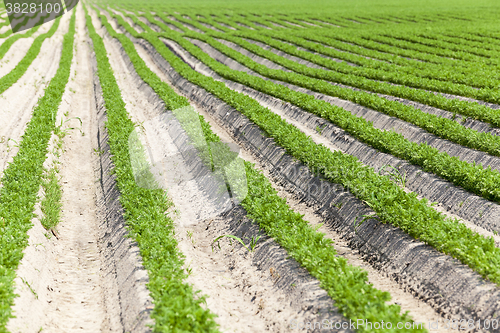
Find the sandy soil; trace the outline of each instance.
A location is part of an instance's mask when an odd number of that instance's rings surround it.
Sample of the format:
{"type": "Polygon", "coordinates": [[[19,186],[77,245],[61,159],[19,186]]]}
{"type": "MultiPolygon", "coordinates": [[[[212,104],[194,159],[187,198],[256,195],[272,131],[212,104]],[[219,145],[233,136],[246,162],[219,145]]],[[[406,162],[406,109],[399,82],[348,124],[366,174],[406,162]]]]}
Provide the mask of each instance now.
{"type": "MultiPolygon", "coordinates": [[[[15,306],[13,310],[17,317],[9,322],[9,330],[13,332],[122,332],[123,328],[116,307],[117,301],[103,273],[106,260],[103,255],[98,232],[101,217],[96,206],[97,195],[94,147],[96,147],[97,125],[89,47],[87,41],[84,14],[80,4],[77,16],[76,51],[71,70],[71,76],[58,112],[58,123],[64,127],[79,127],[78,117],[83,123],[81,130],[70,130],[64,139],[62,155],[50,154],[45,166],[59,165],[63,195],[62,220],[53,234],[45,230],[40,223],[41,210],[38,204],[33,228],[28,232],[29,242],[17,273],[15,306]]],[[[290,318],[305,322],[312,314],[290,300],[290,296],[276,286],[275,272],[258,269],[253,253],[234,243],[221,242],[222,249],[213,251],[212,242],[219,235],[227,233],[230,228],[229,222],[216,216],[220,208],[213,205],[210,197],[194,181],[188,189],[176,186],[170,187],[168,193],[175,205],[176,232],[180,250],[186,255],[186,267],[191,273],[187,281],[203,294],[208,296],[207,307],[219,316],[216,320],[221,326],[223,332],[287,332],[290,318]]],[[[0,119],[8,119],[7,124],[0,128],[0,173],[17,152],[14,142],[18,142],[31,116],[31,110],[57,69],[60,56],[62,36],[67,29],[70,15],[65,15],[55,36],[45,41],[39,56],[21,79],[2,95],[0,119]]],[[[369,280],[376,288],[391,293],[393,303],[399,304],[403,311],[408,311],[415,321],[426,322],[442,319],[431,306],[414,297],[389,277],[372,267],[335,232],[322,225],[319,230],[335,242],[334,248],[352,264],[367,271],[369,280]]],[[[146,91],[140,89],[115,43],[107,37],[104,42],[128,112],[133,121],[151,126],[147,121],[159,115],[158,105],[146,91]]],[[[0,63],[0,76],[6,74],[19,62],[36,36],[48,30],[51,25],[44,25],[33,37],[16,42],[0,63]]],[[[303,214],[312,226],[319,226],[324,220],[315,210],[296,199],[294,195],[273,182],[280,196],[286,199],[291,208],[303,214]]],[[[339,149],[314,130],[288,117],[280,110],[263,103],[316,141],[334,150],[339,149]]],[[[222,126],[200,107],[193,103],[198,113],[203,115],[223,141],[235,143],[222,126]]],[[[178,151],[179,147],[166,135],[164,140],[149,141],[155,151],[161,153],[178,151]]],[[[149,67],[165,82],[170,82],[143,48],[136,46],[139,53],[149,67]]],[[[240,150],[240,157],[255,164],[271,180],[270,170],[246,150],[240,150]]],[[[189,169],[181,164],[175,169],[169,169],[171,177],[183,178],[182,170],[189,169]]],[[[103,34],[95,14],[91,11],[96,31],[103,34]]],[[[51,141],[50,151],[55,150],[55,136],[51,141]]],[[[446,214],[450,215],[445,209],[435,208],[446,214]]],[[[124,19],[138,29],[129,18],[124,19]]],[[[115,28],[117,22],[110,20],[115,28]]]]}
{"type": "Polygon", "coordinates": [[[79,121],[71,118],[78,117],[83,121],[82,129],[84,136],[77,130],[70,130],[64,140],[64,151],[60,159],[60,173],[63,196],[62,220],[57,227],[57,237],[46,238],[47,233],[35,218],[33,228],[29,231],[30,245],[26,250],[18,272],[19,276],[30,282],[37,297],[33,300],[33,294],[16,278],[18,296],[14,310],[18,317],[9,323],[12,332],[37,332],[41,330],[49,332],[120,332],[116,318],[111,318],[107,315],[100,271],[102,262],[98,245],[94,171],[92,143],[96,134],[95,110],[92,106],[93,97],[92,74],[90,67],[90,52],[86,41],[83,11],[79,5],[77,14],[76,56],[73,60],[70,80],[63,96],[63,101],[58,113],[58,124],[63,121],[63,128],[72,127],[79,127],[79,121]]]}
{"type": "MultiPolygon", "coordinates": [[[[435,321],[441,318],[435,310],[427,304],[409,293],[405,292],[399,285],[381,272],[373,268],[370,264],[363,260],[357,251],[353,251],[343,239],[334,231],[323,225],[318,231],[325,233],[327,237],[334,241],[334,248],[338,253],[346,258],[351,265],[359,267],[368,272],[368,279],[377,289],[390,292],[392,299],[391,303],[399,304],[403,312],[408,310],[415,321],[422,322],[435,321]]],[[[310,207],[296,199],[293,195],[277,184],[272,182],[273,187],[278,191],[279,196],[286,198],[288,204],[292,209],[305,215],[304,219],[314,226],[324,223],[324,219],[310,207]]],[[[323,144],[333,150],[337,150],[330,142],[313,131],[301,124],[292,120],[286,119],[289,122],[296,126],[302,131],[312,138],[318,144],[323,144]]],[[[252,157],[251,162],[256,164],[257,168],[263,172],[268,179],[272,179],[268,169],[252,157]]],[[[224,130],[213,121],[211,121],[212,128],[216,129],[217,135],[224,130]]],[[[276,113],[280,114],[284,118],[284,116],[272,109],[276,113]]],[[[441,332],[447,332],[445,329],[441,332]]]]}
{"type": "Polygon", "coordinates": [[[164,20],[157,16],[153,17],[158,21],[166,25],[171,29],[180,33],[184,32],[183,31],[177,27],[172,24],[168,23],[167,24],[164,20]]]}
{"type": "MultiPolygon", "coordinates": [[[[158,26],[152,23],[147,19],[143,17],[139,17],[139,20],[150,27],[153,30],[157,32],[162,32],[162,29],[158,26]]],[[[117,30],[117,27],[114,26],[115,30],[117,30]]]]}
{"type": "Polygon", "coordinates": [[[2,34],[8,31],[9,29],[10,31],[10,25],[6,25],[8,26],[2,26],[4,27],[0,28],[0,34],[2,34]]]}

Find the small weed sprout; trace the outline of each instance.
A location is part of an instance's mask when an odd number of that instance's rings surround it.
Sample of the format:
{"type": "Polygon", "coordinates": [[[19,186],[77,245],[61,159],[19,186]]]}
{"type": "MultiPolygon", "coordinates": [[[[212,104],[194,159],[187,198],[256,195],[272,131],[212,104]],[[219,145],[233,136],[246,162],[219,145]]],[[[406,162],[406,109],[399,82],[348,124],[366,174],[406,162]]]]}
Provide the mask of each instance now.
{"type": "Polygon", "coordinates": [[[258,241],[261,237],[262,236],[252,236],[250,242],[247,247],[242,239],[236,236],[227,234],[229,235],[222,235],[216,238],[212,243],[212,252],[213,250],[213,246],[216,242],[220,250],[221,249],[220,245],[219,240],[225,237],[227,237],[233,239],[237,241],[245,247],[249,252],[253,252],[254,251],[258,241]]]}
{"type": "Polygon", "coordinates": [[[36,250],[38,246],[42,246],[45,250],[46,249],[44,245],[41,243],[37,243],[39,244],[34,244],[36,250]]]}
{"type": "Polygon", "coordinates": [[[144,123],[146,121],[141,121],[143,122],[135,123],[134,126],[139,128],[140,129],[142,133],[146,133],[146,128],[145,130],[144,123]]]}
{"type": "Polygon", "coordinates": [[[16,147],[19,148],[19,143],[15,140],[11,138],[10,137],[7,141],[7,152],[10,152],[12,148],[16,147]],[[9,145],[10,140],[11,141],[14,142],[14,145],[12,146],[9,145]]]}
{"type": "Polygon", "coordinates": [[[193,270],[191,266],[191,262],[187,265],[186,269],[187,275],[190,276],[192,275],[193,270]]]}
{"type": "Polygon", "coordinates": [[[320,128],[320,126],[316,126],[316,131],[320,134],[322,134],[322,132],[327,125],[325,124],[323,124],[323,126],[322,124],[320,128]]]}
{"type": "Polygon", "coordinates": [[[356,234],[358,229],[366,220],[371,219],[380,219],[374,214],[364,214],[363,216],[362,214],[363,219],[361,219],[358,223],[358,217],[355,218],[354,223],[354,230],[356,234]]]}
{"type": "Polygon", "coordinates": [[[82,135],[83,136],[85,135],[83,131],[82,130],[83,123],[80,117],[74,117],[65,120],[64,122],[62,118],[61,121],[60,125],[56,126],[54,133],[55,134],[61,138],[65,137],[69,132],[69,131],[73,130],[78,129],[82,135]],[[80,123],[80,127],[68,127],[64,129],[62,128],[64,124],[65,124],[70,121],[75,119],[79,121],[80,123]]]}
{"type": "Polygon", "coordinates": [[[100,149],[94,148],[93,150],[96,155],[101,156],[106,152],[102,149],[100,149]]]}
{"type": "Polygon", "coordinates": [[[188,237],[191,241],[194,246],[195,244],[195,242],[193,238],[193,231],[189,230],[186,232],[188,237]]]}
{"type": "Polygon", "coordinates": [[[382,174],[383,171],[386,171],[388,173],[389,177],[393,178],[395,181],[400,183],[402,187],[406,187],[406,185],[407,177],[406,172],[402,173],[397,169],[394,167],[390,165],[385,165],[379,170],[379,174],[382,174]],[[385,169],[389,168],[390,170],[388,171],[385,169]]]}
{"type": "Polygon", "coordinates": [[[38,299],[38,295],[32,287],[26,280],[21,277],[22,282],[27,286],[35,297],[37,299],[38,299]]]}

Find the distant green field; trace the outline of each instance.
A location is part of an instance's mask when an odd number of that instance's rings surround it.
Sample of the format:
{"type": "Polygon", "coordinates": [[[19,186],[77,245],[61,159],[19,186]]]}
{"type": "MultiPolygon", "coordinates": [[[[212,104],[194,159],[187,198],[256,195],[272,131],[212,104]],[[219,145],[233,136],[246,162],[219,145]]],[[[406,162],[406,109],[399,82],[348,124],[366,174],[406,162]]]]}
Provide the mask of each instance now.
{"type": "Polygon", "coordinates": [[[183,1],[182,3],[172,0],[163,1],[159,0],[148,1],[138,5],[133,0],[116,1],[109,2],[124,5],[131,5],[137,9],[167,7],[185,9],[215,10],[225,12],[243,10],[248,10],[256,12],[300,13],[347,14],[356,15],[360,14],[379,15],[387,13],[430,15],[434,13],[453,13],[469,15],[481,19],[489,18],[494,19],[500,8],[500,2],[491,0],[480,0],[476,1],[466,0],[440,0],[436,1],[428,0],[380,0],[376,1],[366,0],[355,0],[349,1],[329,0],[305,1],[293,0],[289,1],[273,0],[268,1],[262,0],[252,1],[196,0],[183,1]]]}

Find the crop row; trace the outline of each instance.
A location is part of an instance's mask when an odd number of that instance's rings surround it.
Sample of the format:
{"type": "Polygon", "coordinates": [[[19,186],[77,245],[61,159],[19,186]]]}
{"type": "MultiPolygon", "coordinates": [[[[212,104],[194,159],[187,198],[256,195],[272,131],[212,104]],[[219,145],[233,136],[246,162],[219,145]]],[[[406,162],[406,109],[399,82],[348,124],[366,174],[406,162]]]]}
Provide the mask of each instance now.
{"type": "MultiPolygon", "coordinates": [[[[365,92],[332,85],[327,82],[322,84],[317,81],[312,89],[319,92],[351,101],[389,115],[394,116],[414,124],[432,133],[444,138],[472,148],[484,151],[496,156],[500,155],[500,138],[487,133],[479,133],[475,130],[467,129],[455,121],[423,112],[414,107],[410,106],[365,92]]],[[[233,42],[255,54],[261,56],[298,73],[313,78],[326,81],[333,81],[352,85],[356,83],[360,86],[372,86],[380,83],[365,79],[359,79],[355,76],[342,75],[329,71],[310,67],[285,58],[239,38],[218,34],[217,37],[233,42]]],[[[201,39],[219,49],[221,44],[206,36],[187,34],[187,36],[201,39]]],[[[292,51],[293,46],[285,45],[289,52],[297,53],[302,52],[304,57],[310,58],[314,56],[304,51],[292,51]]],[[[270,72],[250,63],[251,68],[264,75],[270,72]]],[[[281,80],[296,84],[299,80],[292,81],[289,73],[283,73],[281,77],[287,77],[281,80]]],[[[422,92],[437,101],[440,97],[448,102],[452,102],[441,96],[437,96],[431,93],[422,92]]],[[[493,118],[496,113],[500,116],[500,112],[484,107],[490,111],[487,115],[493,118]]],[[[402,90],[405,88],[390,86],[391,90],[402,90]]],[[[324,62],[329,61],[318,56],[318,62],[324,62]]],[[[410,93],[416,91],[410,89],[410,93]]],[[[255,37],[260,40],[264,38],[255,37]]],[[[303,82],[298,84],[303,86],[303,82]]]]}
{"type": "Polygon", "coordinates": [[[432,34],[419,32],[415,35],[431,40],[442,40],[452,44],[465,46],[473,48],[473,49],[482,48],[486,50],[500,51],[500,45],[495,45],[496,43],[490,39],[486,38],[482,39],[478,38],[474,39],[472,35],[462,32],[442,32],[438,34],[432,34]]]}
{"type": "MultiPolygon", "coordinates": [[[[339,107],[334,106],[325,101],[317,100],[312,96],[300,92],[296,92],[288,88],[242,72],[233,71],[225,67],[218,67],[217,72],[223,77],[241,83],[289,102],[315,114],[319,115],[335,123],[354,136],[378,149],[407,160],[454,183],[488,199],[498,201],[500,197],[495,183],[500,179],[500,174],[490,169],[484,169],[480,166],[472,165],[424,144],[420,145],[407,140],[401,135],[391,132],[387,132],[376,129],[372,124],[339,107]],[[476,182],[481,179],[481,186],[476,182]]],[[[294,77],[295,74],[271,69],[256,63],[247,57],[220,43],[212,41],[212,45],[217,45],[218,49],[228,56],[263,75],[311,89],[322,92],[335,89],[336,87],[322,81],[304,77],[294,77]]],[[[182,38],[176,41],[184,45],[191,45],[182,38]]],[[[197,38],[209,41],[207,37],[197,36],[197,38]]],[[[365,104],[358,97],[357,103],[365,104]]],[[[498,153],[498,148],[492,152],[498,153]]],[[[375,96],[368,95],[369,99],[375,96]]],[[[488,134],[492,138],[496,138],[488,134]]]]}
{"type": "Polygon", "coordinates": [[[441,49],[424,45],[401,39],[396,38],[397,36],[391,34],[387,36],[374,35],[370,36],[366,35],[365,38],[376,42],[388,45],[395,47],[409,50],[413,50],[426,53],[448,58],[455,59],[464,63],[470,62],[470,65],[474,64],[486,66],[491,65],[496,65],[498,61],[494,59],[487,59],[479,57],[460,51],[456,52],[451,50],[441,49]]]}
{"type": "MultiPolygon", "coordinates": [[[[159,17],[159,18],[165,22],[173,25],[182,31],[185,32],[188,30],[186,27],[177,21],[176,20],[172,20],[165,15],[159,12],[155,14],[159,17]]],[[[148,14],[150,15],[149,12],[148,14]]]]}
{"type": "MultiPolygon", "coordinates": [[[[285,28],[289,29],[296,30],[300,28],[305,28],[304,24],[291,17],[287,16],[288,17],[275,18],[277,17],[269,18],[268,21],[273,22],[285,28]]],[[[252,23],[240,18],[236,18],[232,17],[230,18],[220,15],[218,18],[219,21],[234,27],[239,27],[238,31],[239,30],[248,31],[248,29],[244,29],[240,26],[238,26],[237,22],[245,22],[245,25],[252,27],[254,30],[258,30],[262,31],[267,30],[252,23]]]]}
{"type": "Polygon", "coordinates": [[[16,34],[10,37],[1,44],[0,49],[0,59],[2,59],[14,43],[16,41],[22,38],[26,38],[30,37],[38,30],[40,26],[36,26],[25,33],[23,34],[16,34]]]}
{"type": "Polygon", "coordinates": [[[482,37],[484,37],[496,40],[496,43],[499,43],[500,41],[500,35],[499,33],[487,30],[486,31],[482,31],[477,34],[478,35],[482,37]]]}
{"type": "Polygon", "coordinates": [[[416,32],[415,35],[423,39],[424,41],[435,42],[440,40],[444,42],[443,46],[451,46],[455,47],[458,45],[463,47],[462,50],[473,53],[474,54],[481,55],[482,51],[480,50],[485,50],[493,53],[490,55],[498,57],[498,51],[500,51],[500,46],[493,43],[489,40],[484,40],[481,42],[470,40],[466,38],[468,35],[464,33],[459,31],[455,33],[451,32],[445,32],[430,34],[431,33],[416,32]]]}
{"type": "MultiPolygon", "coordinates": [[[[35,107],[30,121],[19,145],[19,151],[5,171],[2,180],[3,186],[0,190],[0,332],[6,332],[6,325],[11,315],[14,298],[14,283],[15,273],[23,254],[23,250],[28,244],[28,237],[27,232],[32,226],[31,220],[35,217],[33,213],[39,189],[42,183],[43,165],[47,155],[48,143],[52,133],[55,129],[55,118],[67,83],[69,79],[72,60],[75,29],[75,16],[73,12],[68,31],[64,36],[62,52],[58,70],[35,107]]],[[[24,73],[31,62],[24,61],[16,68],[18,73],[24,73]]],[[[59,19],[42,39],[37,39],[40,44],[42,40],[53,34],[58,27],[59,19]]],[[[30,56],[38,54],[38,52],[31,51],[30,56]]]]}
{"type": "MultiPolygon", "coordinates": [[[[373,95],[323,84],[327,88],[324,90],[318,89],[322,83],[316,81],[314,85],[310,84],[303,84],[300,80],[298,85],[308,87],[312,86],[312,89],[350,100],[383,112],[393,116],[397,116],[403,119],[423,127],[431,132],[451,140],[470,147],[486,151],[494,155],[498,155],[499,151],[498,146],[498,138],[489,134],[483,133],[480,134],[473,130],[466,129],[457,123],[447,119],[424,113],[410,106],[406,106],[400,103],[388,101],[373,95]],[[490,148],[484,146],[489,144],[487,142],[491,142],[490,148]]],[[[289,82],[296,83],[297,81],[288,80],[291,74],[276,70],[271,70],[254,62],[223,45],[212,40],[205,36],[190,34],[192,36],[209,42],[240,62],[261,74],[289,82]]],[[[313,71],[318,71],[285,59],[249,43],[221,34],[217,36],[233,41],[240,42],[240,44],[264,57],[268,58],[292,69],[301,68],[304,74],[313,71]]]]}
{"type": "Polygon", "coordinates": [[[461,32],[463,33],[455,32],[442,32],[442,34],[450,37],[457,38],[465,42],[470,42],[482,44],[486,44],[485,48],[486,47],[493,47],[498,48],[500,45],[500,41],[496,38],[489,37],[485,35],[484,36],[481,31],[474,32],[461,32]]]}
{"type": "Polygon", "coordinates": [[[474,64],[480,64],[497,65],[498,61],[496,52],[483,49],[459,46],[440,40],[430,40],[419,36],[415,36],[407,32],[404,34],[392,32],[384,32],[381,36],[403,41],[406,41],[418,46],[430,47],[440,53],[444,53],[443,56],[453,56],[454,58],[474,62],[474,64]]]}
{"type": "MultiPolygon", "coordinates": [[[[488,71],[481,68],[472,68],[466,64],[461,64],[451,60],[447,63],[436,64],[431,62],[420,61],[410,58],[409,59],[390,53],[373,50],[363,46],[372,44],[381,45],[368,41],[357,34],[344,32],[342,33],[319,29],[307,35],[303,34],[295,34],[298,36],[313,41],[327,45],[336,49],[363,56],[343,55],[347,56],[351,59],[346,59],[359,65],[393,71],[394,68],[419,77],[434,79],[456,83],[484,87],[489,87],[494,76],[488,71]],[[366,57],[381,60],[380,61],[364,58],[366,57]],[[467,77],[472,74],[472,78],[467,77]]],[[[414,51],[408,55],[411,57],[418,53],[414,51]]]]}
{"type": "MultiPolygon", "coordinates": [[[[487,74],[481,75],[478,68],[447,76],[446,66],[442,68],[443,74],[431,74],[433,68],[421,71],[409,66],[398,66],[390,65],[378,60],[365,59],[363,56],[359,56],[333,49],[340,46],[330,38],[323,37],[319,34],[312,34],[308,35],[300,34],[296,36],[289,34],[265,33],[271,37],[303,47],[328,56],[358,64],[363,67],[355,67],[340,63],[330,63],[328,68],[343,73],[356,75],[379,81],[385,81],[390,83],[375,82],[371,86],[377,88],[376,92],[380,92],[385,90],[390,91],[394,94],[400,94],[402,98],[408,98],[415,94],[415,88],[447,93],[474,98],[495,103],[499,100],[493,87],[497,85],[497,78],[487,74]],[[405,85],[409,87],[391,87],[392,84],[405,85]],[[469,84],[485,88],[479,89],[472,88],[469,84]],[[398,88],[404,90],[399,93],[398,88]]],[[[450,108],[450,104],[443,101],[436,107],[445,108],[450,108]]],[[[454,72],[460,72],[460,68],[455,65],[454,72]]],[[[351,40],[351,38],[344,38],[335,37],[344,40],[351,40]]],[[[451,68],[447,72],[454,73],[451,68]]],[[[476,103],[469,103],[472,107],[476,103]]],[[[431,94],[424,91],[423,93],[431,94]]]]}
{"type": "MultiPolygon", "coordinates": [[[[379,149],[393,153],[393,155],[404,158],[433,172],[451,181],[457,180],[458,184],[478,194],[479,187],[474,188],[471,183],[464,182],[467,178],[474,179],[483,178],[487,183],[490,176],[492,180],[499,177],[498,172],[483,169],[458,160],[425,145],[420,146],[408,141],[394,133],[387,133],[375,129],[369,124],[365,122],[362,128],[353,127],[353,121],[363,121],[340,108],[331,105],[323,101],[315,101],[330,110],[329,114],[335,114],[335,111],[345,114],[348,118],[343,121],[347,125],[341,126],[353,135],[379,149]],[[461,174],[453,173],[459,170],[466,172],[461,174]],[[380,142],[388,142],[382,147],[380,142]],[[421,155],[414,156],[418,150],[421,155]],[[408,147],[406,151],[401,146],[408,147]],[[443,165],[450,165],[449,169],[443,165]],[[397,137],[401,138],[394,142],[397,137]],[[427,153],[422,152],[427,149],[427,153]]],[[[224,53],[263,75],[293,83],[297,82],[289,79],[292,74],[270,69],[255,62],[222,44],[213,41],[224,53]]],[[[278,96],[293,103],[290,97],[294,95],[297,96],[296,101],[300,101],[297,105],[318,114],[318,107],[309,106],[299,97],[303,95],[307,102],[314,98],[304,94],[293,92],[289,89],[262,80],[258,78],[252,78],[251,85],[268,85],[270,90],[277,98],[280,90],[283,92],[278,96]]],[[[298,81],[299,85],[316,90],[323,83],[316,80],[314,85],[307,82],[298,81]]],[[[238,74],[240,84],[244,82],[249,76],[245,74],[238,74]]],[[[359,97],[350,99],[362,104],[362,99],[359,97]]],[[[331,85],[325,85],[327,90],[338,88],[331,85]]],[[[490,191],[495,191],[493,183],[490,183],[490,191]]],[[[486,195],[485,198],[496,200],[493,196],[486,195]]],[[[207,36],[196,36],[201,39],[207,40],[207,36]]],[[[355,94],[358,93],[346,89],[345,91],[355,94]]],[[[145,29],[149,28],[141,22],[145,29]]],[[[373,98],[372,94],[366,97],[373,98]]],[[[439,122],[434,126],[439,127],[439,122]]],[[[403,105],[393,101],[397,105],[403,105]]],[[[490,151],[495,152],[495,148],[490,151]]],[[[346,98],[341,95],[335,95],[342,97],[346,98]]],[[[490,138],[494,137],[488,134],[490,138]]]]}
{"type": "MultiPolygon", "coordinates": [[[[372,57],[378,59],[385,60],[386,58],[379,53],[390,55],[396,55],[402,57],[403,59],[410,58],[407,60],[412,60],[416,59],[421,61],[421,66],[425,66],[426,63],[435,64],[446,66],[455,66],[460,72],[464,67],[468,67],[468,65],[464,64],[457,60],[439,56],[416,50],[410,50],[377,42],[370,40],[367,36],[351,33],[348,39],[344,39],[343,35],[326,31],[319,31],[320,35],[355,45],[368,50],[374,50],[378,53],[367,53],[372,57]]],[[[328,39],[322,39],[322,41],[328,42],[328,39]]],[[[339,46],[336,42],[334,45],[339,46]]],[[[319,37],[314,35],[311,37],[319,37]]]]}
{"type": "MultiPolygon", "coordinates": [[[[344,257],[339,257],[331,246],[331,241],[315,230],[304,220],[300,214],[291,210],[284,199],[279,197],[269,181],[262,173],[256,170],[252,164],[245,162],[248,187],[248,194],[241,204],[247,212],[248,216],[288,251],[290,255],[306,268],[310,273],[321,281],[322,286],[335,301],[337,306],[347,318],[358,318],[373,320],[377,318],[393,322],[410,320],[406,314],[401,315],[399,306],[385,304],[390,298],[388,293],[379,291],[367,283],[367,274],[360,269],[349,265],[344,257]]],[[[220,97],[235,98],[240,103],[244,102],[249,109],[259,105],[244,95],[238,94],[225,87],[224,85],[194,71],[174,55],[161,43],[156,35],[143,35],[147,40],[156,47],[158,51],[181,76],[220,97]]],[[[136,70],[143,80],[151,86],[165,102],[168,108],[175,108],[188,105],[188,101],[184,98],[179,96],[166,84],[147,68],[142,59],[138,56],[132,43],[127,37],[112,30],[105,17],[101,15],[101,20],[113,37],[119,39],[130,58],[136,70]]],[[[219,142],[220,140],[209,128],[209,127],[200,115],[208,142],[219,142]]],[[[126,26],[125,22],[118,17],[120,24],[126,26]]],[[[129,32],[133,32],[128,25],[129,32]]]]}
{"type": "MultiPolygon", "coordinates": [[[[337,48],[341,45],[332,38],[337,38],[341,40],[340,44],[349,45],[343,42],[348,42],[354,37],[350,35],[343,37],[335,32],[324,32],[325,29],[302,32],[289,33],[265,31],[253,34],[246,29],[246,35],[261,37],[263,34],[272,38],[276,38],[340,59],[361,65],[363,67],[354,67],[346,64],[328,61],[318,56],[315,58],[325,64],[330,69],[346,74],[350,74],[370,79],[390,82],[411,87],[471,97],[494,103],[498,102],[498,92],[494,89],[498,84],[498,78],[489,74],[493,71],[486,69],[482,72],[478,66],[456,75],[457,66],[448,69],[444,67],[437,70],[435,66],[425,70],[417,69],[413,66],[396,66],[379,61],[325,47],[317,42],[337,48]],[[469,86],[470,84],[482,88],[478,90],[469,86]],[[329,38],[320,36],[326,34],[329,38]]],[[[430,92],[420,91],[405,87],[397,87],[381,82],[373,82],[369,84],[363,84],[369,87],[364,89],[410,99],[413,95],[418,98],[417,102],[426,103],[430,101],[435,103],[428,104],[452,112],[456,112],[457,107],[453,110],[453,101],[449,101],[443,96],[436,96],[430,92]]],[[[460,106],[473,111],[477,105],[476,103],[462,102],[460,106]]],[[[479,113],[488,114],[485,110],[479,113]]]]}
{"type": "MultiPolygon", "coordinates": [[[[211,35],[238,43],[253,52],[271,59],[276,62],[295,71],[321,79],[336,82],[379,93],[408,99],[438,108],[484,121],[500,127],[500,111],[494,110],[485,106],[466,101],[454,100],[427,91],[389,84],[373,80],[388,78],[388,76],[400,78],[404,76],[401,72],[392,74],[382,70],[374,72],[369,68],[355,68],[346,64],[342,64],[308,52],[299,50],[293,46],[277,41],[260,33],[248,32],[235,34],[239,36],[253,39],[267,44],[277,49],[302,58],[332,70],[333,71],[324,71],[308,68],[277,56],[249,44],[240,41],[227,34],[217,34],[210,31],[211,35]]],[[[279,33],[272,36],[307,48],[311,50],[366,66],[365,61],[357,62],[361,58],[344,57],[336,51],[317,44],[303,40],[297,37],[293,37],[289,34],[279,33]]],[[[378,111],[384,112],[385,107],[376,97],[372,97],[378,101],[364,106],[373,107],[378,107],[378,111]]],[[[450,121],[441,119],[450,127],[455,128],[452,133],[463,131],[450,121]]],[[[407,112],[410,108],[398,105],[397,109],[407,112]]],[[[357,99],[356,95],[363,94],[360,92],[346,94],[357,99]]],[[[471,140],[461,140],[461,143],[470,142],[475,145],[471,140]]],[[[394,79],[401,84],[404,79],[394,79]]],[[[447,133],[449,130],[441,130],[441,133],[447,133]]],[[[464,136],[470,135],[475,136],[475,132],[464,136]]],[[[169,30],[165,25],[164,29],[169,30]]],[[[436,121],[433,117],[432,122],[436,121]]],[[[146,17],[151,20],[150,16],[146,17]]],[[[490,149],[489,152],[495,151],[490,149]]],[[[428,122],[427,118],[424,122],[428,122]]]]}
{"type": "MultiPolygon", "coordinates": [[[[245,115],[263,130],[290,154],[307,165],[312,169],[322,173],[329,181],[340,184],[349,189],[356,197],[367,202],[382,221],[393,224],[414,237],[426,242],[440,251],[459,259],[484,276],[497,283],[500,282],[500,277],[496,268],[497,262],[500,258],[500,249],[495,248],[492,238],[486,239],[454,220],[447,219],[428,205],[427,200],[418,200],[415,194],[407,193],[387,178],[376,173],[370,168],[363,165],[355,158],[337,151],[333,152],[324,146],[315,144],[309,137],[249,97],[235,92],[225,86],[189,69],[198,80],[186,78],[207,90],[245,115]],[[338,174],[341,169],[348,171],[343,174],[338,174]]],[[[325,110],[328,106],[315,104],[320,102],[307,95],[299,94],[286,88],[241,72],[231,70],[216,61],[175,32],[155,34],[143,23],[143,27],[148,33],[138,34],[118,16],[118,23],[125,27],[130,34],[145,38],[157,48],[162,55],[167,54],[166,48],[156,40],[158,35],[174,40],[194,56],[220,75],[231,80],[240,82],[260,91],[271,94],[298,105],[298,101],[307,101],[303,107],[317,105],[308,109],[325,110]],[[272,94],[278,90],[280,94],[272,94]]],[[[346,120],[340,118],[338,113],[329,115],[328,119],[338,116],[340,124],[346,120]]],[[[367,124],[362,120],[357,120],[357,124],[367,124]]],[[[172,64],[171,55],[167,60],[172,64]]],[[[365,133],[364,129],[358,132],[365,133]]],[[[189,67],[185,65],[187,72],[189,67]]]]}

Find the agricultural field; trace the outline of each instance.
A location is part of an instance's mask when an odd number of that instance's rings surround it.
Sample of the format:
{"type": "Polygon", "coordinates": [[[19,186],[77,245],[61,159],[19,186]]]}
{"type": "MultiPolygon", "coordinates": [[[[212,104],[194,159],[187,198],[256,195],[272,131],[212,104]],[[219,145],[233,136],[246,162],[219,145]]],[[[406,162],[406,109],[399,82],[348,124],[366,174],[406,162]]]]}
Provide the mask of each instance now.
{"type": "Polygon", "coordinates": [[[215,0],[172,1],[86,0],[52,21],[13,33],[7,14],[9,7],[0,7],[0,333],[79,332],[500,332],[500,50],[499,3],[490,0],[470,1],[324,0],[316,2],[274,0],[254,2],[215,0]]]}

